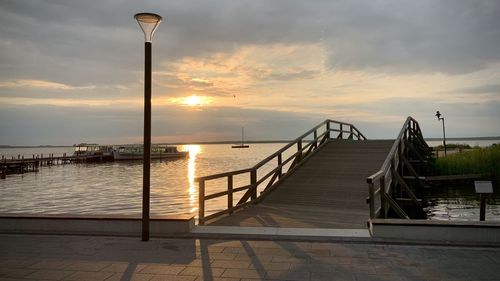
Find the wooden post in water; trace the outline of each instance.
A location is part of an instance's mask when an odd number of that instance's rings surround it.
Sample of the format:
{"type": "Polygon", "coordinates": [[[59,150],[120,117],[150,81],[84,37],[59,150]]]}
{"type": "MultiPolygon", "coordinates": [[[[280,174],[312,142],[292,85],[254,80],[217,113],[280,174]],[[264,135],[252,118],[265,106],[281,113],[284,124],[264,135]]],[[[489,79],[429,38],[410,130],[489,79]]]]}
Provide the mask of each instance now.
{"type": "Polygon", "coordinates": [[[485,221],[486,202],[486,195],[481,193],[480,196],[480,221],[485,221]]]}

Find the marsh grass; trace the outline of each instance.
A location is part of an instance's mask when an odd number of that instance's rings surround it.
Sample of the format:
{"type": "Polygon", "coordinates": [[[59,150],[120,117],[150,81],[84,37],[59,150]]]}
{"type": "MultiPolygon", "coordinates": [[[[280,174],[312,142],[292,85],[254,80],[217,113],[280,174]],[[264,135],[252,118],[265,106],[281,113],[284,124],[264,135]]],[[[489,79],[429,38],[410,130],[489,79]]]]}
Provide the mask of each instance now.
{"type": "Polygon", "coordinates": [[[500,177],[500,145],[494,145],[486,148],[476,148],[472,150],[449,155],[449,156],[436,159],[434,165],[435,173],[439,175],[449,175],[472,174],[480,174],[484,176],[500,177]]]}

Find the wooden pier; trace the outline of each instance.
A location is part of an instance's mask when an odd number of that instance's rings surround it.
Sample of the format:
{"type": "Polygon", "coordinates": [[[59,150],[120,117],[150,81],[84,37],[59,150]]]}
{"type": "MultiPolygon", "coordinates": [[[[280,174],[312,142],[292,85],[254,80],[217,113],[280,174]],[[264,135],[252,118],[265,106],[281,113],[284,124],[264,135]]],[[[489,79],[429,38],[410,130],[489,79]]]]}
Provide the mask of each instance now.
{"type": "Polygon", "coordinates": [[[430,151],[423,138],[417,122],[409,116],[396,140],[368,140],[356,127],[351,124],[330,120],[323,122],[283,148],[251,168],[196,178],[199,184],[199,225],[207,224],[215,226],[244,226],[306,228],[332,228],[355,229],[367,228],[368,219],[387,217],[390,212],[408,220],[408,214],[398,205],[398,200],[408,200],[415,203],[415,207],[421,207],[418,199],[415,194],[414,186],[420,184],[419,175],[430,151]],[[220,210],[204,215],[210,200],[227,197],[227,209],[220,210]],[[234,178],[243,176],[249,178],[246,183],[236,185],[234,178]],[[210,183],[223,181],[225,186],[214,188],[209,188],[210,183]],[[285,159],[284,152],[291,149],[296,151],[285,159]],[[262,166],[267,166],[269,170],[264,170],[262,166]]]}
{"type": "Polygon", "coordinates": [[[31,172],[38,172],[39,167],[75,163],[89,163],[111,161],[113,160],[112,156],[104,155],[66,155],[66,153],[61,156],[54,156],[54,154],[50,154],[45,156],[43,154],[37,155],[33,155],[29,158],[19,155],[15,157],[8,158],[3,155],[0,161],[0,178],[4,178],[10,174],[21,174],[31,172]]]}

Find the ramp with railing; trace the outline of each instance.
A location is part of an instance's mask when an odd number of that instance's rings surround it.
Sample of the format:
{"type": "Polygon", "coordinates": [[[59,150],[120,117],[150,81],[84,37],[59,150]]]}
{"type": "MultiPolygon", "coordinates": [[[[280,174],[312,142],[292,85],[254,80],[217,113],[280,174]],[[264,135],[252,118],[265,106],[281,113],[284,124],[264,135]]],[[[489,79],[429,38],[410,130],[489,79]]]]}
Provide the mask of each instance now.
{"type": "Polygon", "coordinates": [[[391,180],[397,178],[397,174],[391,172],[392,167],[408,162],[406,158],[400,157],[409,149],[426,150],[419,144],[423,141],[418,123],[409,117],[396,141],[392,140],[369,140],[352,124],[329,120],[323,122],[251,168],[196,178],[199,184],[199,224],[234,226],[258,226],[316,228],[365,228],[368,219],[379,215],[390,208],[398,208],[397,204],[391,202],[389,186],[395,182],[385,181],[391,174],[391,180]],[[223,209],[210,207],[210,202],[224,203],[228,207],[223,209]],[[376,181],[387,188],[375,189],[376,181]],[[365,185],[368,177],[369,188],[365,185]],[[381,171],[371,175],[381,167],[381,171]],[[403,150],[402,154],[396,152],[403,150]]]}
{"type": "Polygon", "coordinates": [[[368,201],[370,212],[370,218],[387,218],[390,210],[402,218],[409,219],[410,217],[394,198],[394,194],[398,194],[399,200],[406,199],[412,203],[416,209],[421,209],[421,200],[415,195],[416,187],[424,188],[421,167],[426,165],[427,161],[431,158],[432,150],[427,144],[424,139],[419,125],[417,121],[411,117],[408,117],[384,162],[379,171],[373,174],[367,178],[369,193],[368,201]]]}
{"type": "Polygon", "coordinates": [[[251,168],[223,173],[196,178],[199,185],[199,224],[203,224],[207,221],[246,207],[259,201],[282,182],[312,155],[327,143],[331,138],[338,139],[365,140],[365,136],[352,124],[331,120],[327,120],[313,128],[257,164],[251,168]],[[205,211],[208,203],[212,200],[224,198],[227,203],[227,208],[222,210],[215,210],[210,214],[206,216],[205,211]]]}

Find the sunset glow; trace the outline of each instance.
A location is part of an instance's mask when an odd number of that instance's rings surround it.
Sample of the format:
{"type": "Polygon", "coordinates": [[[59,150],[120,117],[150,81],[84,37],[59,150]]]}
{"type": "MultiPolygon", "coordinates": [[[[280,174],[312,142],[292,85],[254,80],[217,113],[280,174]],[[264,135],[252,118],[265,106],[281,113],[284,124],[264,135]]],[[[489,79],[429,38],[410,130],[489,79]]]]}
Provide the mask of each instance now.
{"type": "MultiPolygon", "coordinates": [[[[250,10],[246,1],[174,2],[157,1],[149,7],[157,14],[168,16],[172,21],[158,29],[155,35],[152,77],[152,138],[177,142],[227,141],[241,126],[245,126],[255,139],[291,139],[327,118],[355,124],[369,138],[394,138],[408,114],[418,120],[427,137],[440,137],[443,133],[434,115],[438,109],[447,116],[447,134],[451,137],[500,136],[500,84],[498,79],[500,71],[498,1],[412,1],[408,2],[378,1],[292,1],[283,6],[281,2],[254,0],[250,10]]],[[[95,5],[76,5],[74,0],[60,2],[19,0],[0,4],[0,20],[2,24],[0,48],[0,120],[0,144],[14,145],[71,144],[83,141],[122,143],[126,140],[142,138],[144,88],[142,34],[133,18],[123,16],[139,9],[141,5],[133,1],[96,1],[95,5]],[[61,11],[67,16],[55,18],[50,11],[61,11]],[[18,18],[30,18],[30,21],[12,21],[18,18]],[[96,8],[109,14],[94,13],[96,8]],[[56,44],[62,37],[67,44],[56,44]]]]}
{"type": "Polygon", "coordinates": [[[191,95],[191,96],[179,98],[172,98],[171,101],[172,103],[186,106],[195,107],[203,106],[208,105],[213,101],[210,97],[204,96],[191,95]]]}

